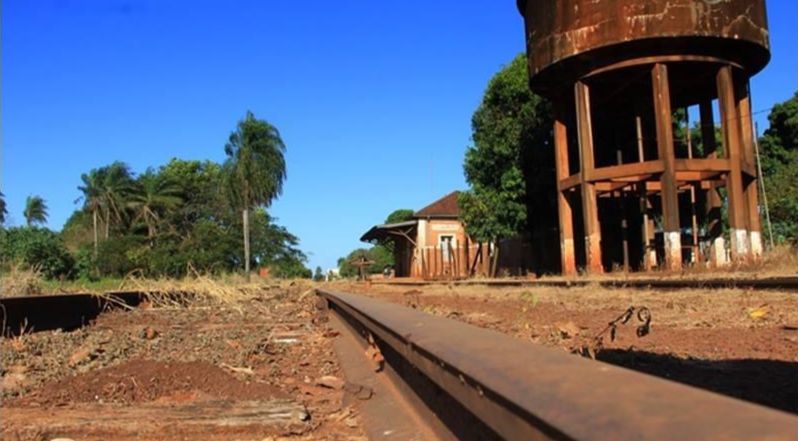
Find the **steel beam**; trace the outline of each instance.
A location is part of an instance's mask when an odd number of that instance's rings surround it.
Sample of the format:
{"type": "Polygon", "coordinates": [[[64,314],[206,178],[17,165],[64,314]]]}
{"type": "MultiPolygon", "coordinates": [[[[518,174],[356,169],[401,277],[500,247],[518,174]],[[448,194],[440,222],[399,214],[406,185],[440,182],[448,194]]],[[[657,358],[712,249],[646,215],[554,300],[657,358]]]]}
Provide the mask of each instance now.
{"type": "Polygon", "coordinates": [[[675,161],[671,111],[670,94],[667,65],[657,63],[652,70],[652,79],[657,146],[659,158],[663,163],[664,170],[660,177],[662,205],[663,230],[665,253],[665,265],[672,270],[681,269],[682,261],[681,239],[677,185],[675,171],[675,161]]]}
{"type": "MultiPolygon", "coordinates": [[[[737,105],[740,122],[742,154],[744,168],[756,170],[756,159],[754,149],[754,135],[749,84],[745,82],[738,85],[737,90],[737,105]]],[[[758,191],[757,180],[753,179],[743,183],[746,202],[746,212],[748,216],[747,222],[750,254],[753,259],[758,259],[762,258],[763,248],[761,230],[761,221],[759,211],[758,191]]]]}
{"type": "Polygon", "coordinates": [[[587,177],[595,167],[591,119],[590,110],[591,112],[589,87],[584,82],[576,82],[575,87],[576,113],[580,163],[580,170],[581,190],[585,236],[585,245],[587,268],[588,273],[603,273],[601,251],[601,234],[598,215],[596,189],[594,183],[587,181],[587,177]]]}
{"type": "Polygon", "coordinates": [[[723,66],[717,72],[717,84],[720,108],[721,125],[725,153],[730,162],[730,171],[727,177],[727,184],[731,246],[732,259],[736,261],[748,260],[750,250],[747,229],[746,201],[742,179],[742,149],[740,139],[740,119],[736,103],[733,73],[731,66],[723,66]]]}
{"type": "Polygon", "coordinates": [[[537,345],[503,334],[364,296],[319,290],[331,313],[341,316],[361,338],[365,336],[384,357],[385,363],[399,373],[404,382],[430,409],[432,414],[459,439],[551,440],[635,440],[714,439],[718,440],[791,439],[798,425],[796,416],[615,366],[568,354],[558,349],[537,345]]]}
{"type": "MultiPolygon", "coordinates": [[[[710,243],[710,264],[714,267],[721,267],[726,265],[726,250],[725,241],[722,233],[723,227],[721,212],[723,204],[717,185],[711,184],[707,192],[705,214],[707,221],[707,233],[710,243]]],[[[699,103],[701,134],[704,153],[707,159],[719,159],[715,134],[715,129],[712,102],[707,99],[699,103]]]]}
{"type": "MultiPolygon", "coordinates": [[[[557,190],[558,200],[559,223],[561,254],[561,270],[564,275],[571,275],[576,274],[576,269],[575,254],[573,236],[573,215],[571,207],[564,191],[557,190]]],[[[564,113],[561,109],[557,109],[554,124],[554,138],[556,173],[558,182],[569,176],[569,164],[567,134],[567,130],[564,113]]]]}

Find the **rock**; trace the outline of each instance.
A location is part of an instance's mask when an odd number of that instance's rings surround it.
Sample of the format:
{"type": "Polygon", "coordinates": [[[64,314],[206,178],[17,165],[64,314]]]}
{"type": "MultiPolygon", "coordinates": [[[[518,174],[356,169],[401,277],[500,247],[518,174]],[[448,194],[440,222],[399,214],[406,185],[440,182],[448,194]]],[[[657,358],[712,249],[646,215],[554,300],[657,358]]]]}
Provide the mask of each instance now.
{"type": "Polygon", "coordinates": [[[573,321],[569,321],[564,323],[558,323],[556,326],[562,337],[567,339],[572,338],[578,335],[581,329],[573,321]]]}
{"type": "Polygon", "coordinates": [[[315,383],[320,386],[325,387],[336,390],[340,390],[344,388],[345,384],[345,381],[337,377],[328,375],[320,378],[315,383]]]}
{"type": "Polygon", "coordinates": [[[345,425],[350,428],[355,428],[359,425],[357,420],[355,417],[351,417],[344,420],[345,425]]]}
{"type": "Polygon", "coordinates": [[[10,373],[2,377],[2,388],[4,392],[17,391],[24,388],[27,383],[27,378],[24,374],[20,373],[10,373]]]}
{"type": "Polygon", "coordinates": [[[8,367],[8,371],[15,374],[25,374],[28,370],[27,366],[21,365],[15,365],[8,367]]]}
{"type": "Polygon", "coordinates": [[[91,360],[94,356],[95,350],[96,348],[92,345],[84,345],[79,348],[69,357],[68,361],[69,367],[74,367],[86,361],[91,360]]]}
{"type": "Polygon", "coordinates": [[[142,331],[142,336],[143,338],[148,340],[152,340],[158,337],[159,336],[159,332],[155,329],[151,327],[147,327],[142,331]]]}
{"type": "Polygon", "coordinates": [[[372,388],[358,384],[352,383],[347,383],[345,386],[345,391],[349,394],[360,400],[368,400],[375,394],[372,388]]]}
{"type": "Polygon", "coordinates": [[[380,372],[383,368],[385,360],[379,349],[376,344],[372,344],[368,346],[365,352],[366,357],[369,359],[374,368],[374,372],[380,372]]]}

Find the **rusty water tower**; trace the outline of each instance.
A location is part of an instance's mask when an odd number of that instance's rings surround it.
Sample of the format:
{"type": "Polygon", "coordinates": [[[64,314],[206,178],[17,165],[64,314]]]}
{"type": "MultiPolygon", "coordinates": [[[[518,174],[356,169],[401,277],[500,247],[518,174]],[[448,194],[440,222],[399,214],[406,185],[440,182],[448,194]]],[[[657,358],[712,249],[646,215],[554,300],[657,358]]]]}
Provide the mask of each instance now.
{"type": "Polygon", "coordinates": [[[708,261],[722,266],[727,255],[723,232],[723,194],[727,195],[729,254],[733,260],[755,259],[763,252],[758,204],[756,164],[749,81],[770,59],[767,21],[764,0],[518,0],[517,5],[525,21],[530,88],[551,101],[555,112],[554,132],[561,250],[563,273],[571,274],[581,265],[593,273],[619,264],[647,269],[664,263],[664,268],[677,269],[687,262],[708,261]],[[700,115],[700,137],[683,128],[690,113],[700,115]],[[674,111],[693,108],[674,122],[674,111]],[[575,235],[584,237],[584,242],[574,240],[575,235]]]}

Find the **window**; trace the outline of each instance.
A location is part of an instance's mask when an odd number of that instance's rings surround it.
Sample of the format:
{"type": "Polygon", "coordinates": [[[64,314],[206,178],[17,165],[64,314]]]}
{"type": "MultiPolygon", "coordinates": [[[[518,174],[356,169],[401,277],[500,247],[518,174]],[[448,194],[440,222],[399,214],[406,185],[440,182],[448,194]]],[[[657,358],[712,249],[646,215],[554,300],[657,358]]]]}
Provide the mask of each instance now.
{"type": "Polygon", "coordinates": [[[453,253],[456,246],[456,241],[454,235],[440,235],[439,238],[439,243],[438,245],[441,251],[443,259],[443,262],[448,262],[451,260],[450,251],[453,253]]]}

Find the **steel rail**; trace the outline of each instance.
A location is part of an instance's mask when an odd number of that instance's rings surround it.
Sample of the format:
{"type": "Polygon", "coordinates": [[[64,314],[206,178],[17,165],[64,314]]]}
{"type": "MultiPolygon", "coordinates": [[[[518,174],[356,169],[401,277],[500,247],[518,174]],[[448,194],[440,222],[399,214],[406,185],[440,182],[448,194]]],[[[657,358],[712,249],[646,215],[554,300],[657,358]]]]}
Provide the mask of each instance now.
{"type": "Polygon", "coordinates": [[[319,296],[331,312],[338,315],[362,336],[375,342],[385,359],[408,383],[421,402],[434,406],[435,401],[424,397],[446,395],[455,406],[428,409],[459,439],[558,440],[672,440],[676,439],[727,440],[776,440],[798,438],[798,417],[793,415],[611,365],[574,356],[559,350],[536,345],[496,332],[363,296],[317,289],[319,296]],[[425,381],[419,381],[413,376],[423,376],[425,381]],[[472,429],[468,426],[479,426],[484,429],[472,429]]]}
{"type": "Polygon", "coordinates": [[[146,293],[136,292],[110,292],[101,295],[89,294],[66,294],[8,297],[0,298],[0,320],[2,336],[10,336],[32,332],[58,329],[69,330],[79,328],[95,318],[102,312],[110,308],[127,306],[132,307],[138,306],[146,297],[146,293]]]}

